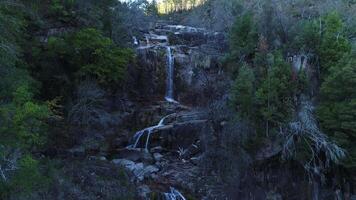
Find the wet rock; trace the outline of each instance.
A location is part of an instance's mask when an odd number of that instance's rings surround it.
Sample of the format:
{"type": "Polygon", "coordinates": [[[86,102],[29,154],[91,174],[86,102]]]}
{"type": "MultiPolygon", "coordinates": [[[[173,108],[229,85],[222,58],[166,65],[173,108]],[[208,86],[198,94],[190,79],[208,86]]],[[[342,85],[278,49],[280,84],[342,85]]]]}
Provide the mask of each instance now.
{"type": "Polygon", "coordinates": [[[126,159],[134,162],[138,162],[153,163],[154,160],[151,154],[148,152],[144,150],[140,149],[133,149],[123,148],[125,149],[120,149],[116,150],[112,153],[114,158],[117,159],[126,159]]]}
{"type": "Polygon", "coordinates": [[[167,47],[170,47],[174,60],[174,93],[175,100],[192,104],[199,104],[204,103],[202,98],[197,98],[198,95],[203,93],[206,79],[217,79],[213,77],[219,76],[220,65],[220,61],[224,54],[224,49],[219,48],[226,45],[225,37],[223,34],[209,31],[205,29],[178,25],[160,25],[154,30],[145,35],[145,41],[137,48],[138,60],[140,68],[139,73],[136,70],[131,73],[135,80],[135,88],[139,89],[139,93],[144,98],[149,97],[150,101],[153,95],[164,97],[165,93],[166,85],[167,47]],[[194,94],[195,97],[190,97],[194,94]],[[191,99],[197,99],[194,101],[191,99]]]}
{"type": "Polygon", "coordinates": [[[160,153],[164,150],[163,149],[161,146],[157,146],[155,147],[150,149],[150,152],[155,153],[160,153]]]}

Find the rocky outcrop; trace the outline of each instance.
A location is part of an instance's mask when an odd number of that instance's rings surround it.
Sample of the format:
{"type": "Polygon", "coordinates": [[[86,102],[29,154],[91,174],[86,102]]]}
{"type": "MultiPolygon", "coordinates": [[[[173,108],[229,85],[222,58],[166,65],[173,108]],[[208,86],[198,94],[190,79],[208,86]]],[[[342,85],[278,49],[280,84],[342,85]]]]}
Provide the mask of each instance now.
{"type": "Polygon", "coordinates": [[[115,159],[111,161],[114,163],[114,164],[125,168],[125,169],[133,174],[135,179],[139,180],[137,181],[142,181],[146,178],[152,176],[154,172],[155,173],[159,171],[159,170],[156,166],[152,165],[145,165],[144,163],[140,162],[141,163],[136,163],[130,160],[124,159],[115,159]]]}
{"type": "Polygon", "coordinates": [[[223,79],[220,61],[226,49],[226,40],[223,34],[215,32],[211,32],[205,29],[176,25],[159,24],[155,29],[148,33],[142,38],[139,39],[139,46],[137,49],[139,64],[140,75],[136,81],[140,86],[140,94],[150,98],[154,94],[162,97],[165,95],[167,56],[166,47],[170,46],[174,60],[174,83],[175,99],[182,103],[193,105],[202,105],[206,103],[206,99],[209,99],[209,95],[204,96],[206,89],[211,91],[210,96],[213,91],[207,88],[213,84],[211,83],[221,82],[223,79]]]}

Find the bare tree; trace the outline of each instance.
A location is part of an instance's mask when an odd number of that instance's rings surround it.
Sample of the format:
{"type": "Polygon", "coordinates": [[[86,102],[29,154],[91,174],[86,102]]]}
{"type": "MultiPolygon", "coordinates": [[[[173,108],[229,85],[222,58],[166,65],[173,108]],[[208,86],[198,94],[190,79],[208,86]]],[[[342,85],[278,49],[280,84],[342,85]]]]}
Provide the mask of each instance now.
{"type": "Polygon", "coordinates": [[[95,82],[91,81],[86,81],[81,83],[77,90],[77,101],[71,109],[69,113],[69,120],[72,125],[75,125],[86,129],[91,128],[96,125],[98,126],[102,126],[106,127],[110,120],[110,116],[105,110],[103,105],[104,101],[104,97],[105,93],[97,86],[95,82]]]}
{"type": "Polygon", "coordinates": [[[285,159],[295,158],[299,152],[297,150],[299,145],[306,144],[310,153],[309,159],[305,161],[304,166],[307,171],[311,173],[320,172],[320,171],[329,167],[331,163],[339,163],[346,156],[346,152],[329,139],[325,134],[321,132],[313,115],[313,111],[314,107],[312,105],[309,101],[304,101],[301,106],[301,108],[296,121],[290,123],[288,127],[284,129],[281,128],[280,133],[285,137],[282,157],[285,159]]]}

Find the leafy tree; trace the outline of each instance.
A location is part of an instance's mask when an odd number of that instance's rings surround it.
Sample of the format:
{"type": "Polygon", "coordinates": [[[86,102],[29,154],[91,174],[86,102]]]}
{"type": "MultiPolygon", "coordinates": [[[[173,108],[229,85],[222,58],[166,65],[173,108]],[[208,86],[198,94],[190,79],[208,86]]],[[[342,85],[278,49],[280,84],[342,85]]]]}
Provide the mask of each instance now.
{"type": "MultiPolygon", "coordinates": [[[[53,71],[62,74],[61,76],[68,77],[73,81],[78,81],[86,77],[94,77],[100,84],[108,86],[108,85],[117,86],[124,79],[127,65],[133,57],[132,50],[116,47],[110,38],[103,36],[98,30],[91,28],[86,28],[62,38],[54,37],[50,38],[47,45],[48,51],[47,51],[50,62],[55,62],[52,66],[56,68],[48,72],[48,76],[53,76],[53,71]]],[[[42,67],[43,70],[48,70],[47,65],[42,67]]],[[[39,63],[42,65],[46,64],[46,60],[39,63]]],[[[44,79],[48,79],[46,76],[44,79]]]]}
{"type": "Polygon", "coordinates": [[[349,160],[345,164],[348,166],[356,166],[356,114],[356,92],[355,88],[356,82],[356,60],[351,55],[347,55],[342,59],[340,63],[330,69],[330,75],[327,76],[321,87],[321,102],[318,108],[318,116],[323,130],[338,142],[338,144],[345,148],[348,152],[349,156],[349,160]]]}
{"type": "Polygon", "coordinates": [[[243,119],[252,119],[254,112],[253,108],[254,108],[254,95],[255,90],[254,85],[254,81],[255,79],[253,70],[246,64],[239,69],[239,73],[232,87],[232,95],[231,104],[234,109],[240,114],[243,119]]]}
{"type": "Polygon", "coordinates": [[[30,150],[41,146],[46,140],[46,119],[50,116],[50,112],[48,108],[45,104],[39,104],[34,102],[32,98],[33,94],[29,90],[28,86],[21,86],[14,92],[13,97],[13,102],[4,106],[0,108],[0,113],[1,119],[3,126],[0,130],[0,135],[3,139],[4,145],[11,145],[15,146],[30,150]]]}
{"type": "Polygon", "coordinates": [[[131,51],[124,49],[117,48],[110,39],[105,37],[98,31],[94,29],[88,28],[80,31],[71,37],[69,38],[71,49],[77,50],[70,58],[72,65],[79,68],[80,75],[89,76],[93,76],[97,78],[100,83],[105,83],[109,84],[114,83],[118,83],[123,80],[126,71],[126,67],[128,63],[132,57],[131,51]]]}

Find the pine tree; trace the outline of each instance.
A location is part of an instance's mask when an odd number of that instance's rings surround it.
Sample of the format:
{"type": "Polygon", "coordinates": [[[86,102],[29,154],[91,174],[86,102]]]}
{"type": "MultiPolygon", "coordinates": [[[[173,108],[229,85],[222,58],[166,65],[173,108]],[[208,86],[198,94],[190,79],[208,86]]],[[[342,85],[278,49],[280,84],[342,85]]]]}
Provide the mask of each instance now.
{"type": "Polygon", "coordinates": [[[331,67],[336,65],[339,60],[343,58],[344,54],[351,52],[351,46],[349,42],[343,33],[344,26],[341,18],[338,13],[334,12],[326,16],[322,21],[324,26],[322,35],[321,44],[318,51],[319,57],[320,57],[321,71],[322,76],[326,75],[331,67]]]}
{"type": "Polygon", "coordinates": [[[232,91],[231,104],[234,109],[239,113],[241,118],[246,119],[252,119],[254,114],[253,107],[254,109],[254,95],[255,91],[254,86],[254,81],[255,79],[253,71],[249,65],[245,64],[239,70],[238,76],[237,77],[232,87],[232,91]]]}
{"type": "Polygon", "coordinates": [[[356,92],[355,88],[356,82],[356,60],[353,56],[347,55],[336,65],[330,69],[330,74],[323,83],[321,87],[321,102],[318,108],[318,116],[322,127],[324,131],[337,141],[339,145],[348,151],[349,159],[345,164],[349,166],[356,167],[356,92]]]}
{"type": "Polygon", "coordinates": [[[233,26],[232,27],[230,35],[230,39],[231,51],[233,56],[237,56],[239,58],[247,58],[253,55],[257,46],[258,38],[258,36],[253,19],[253,15],[249,13],[241,16],[237,18],[233,26]]]}
{"type": "Polygon", "coordinates": [[[255,51],[257,47],[258,40],[258,36],[253,19],[253,15],[249,13],[241,16],[237,17],[230,32],[230,51],[226,58],[225,63],[228,69],[233,75],[237,74],[238,70],[244,60],[246,62],[253,58],[255,51]]]}
{"type": "Polygon", "coordinates": [[[281,125],[289,121],[293,110],[293,96],[295,92],[295,84],[292,80],[292,75],[291,68],[283,59],[281,54],[275,53],[273,59],[273,64],[269,67],[266,78],[262,82],[256,93],[257,102],[259,109],[259,117],[265,124],[266,134],[269,134],[271,128],[279,127],[281,125]]]}

